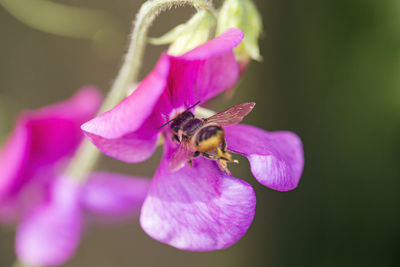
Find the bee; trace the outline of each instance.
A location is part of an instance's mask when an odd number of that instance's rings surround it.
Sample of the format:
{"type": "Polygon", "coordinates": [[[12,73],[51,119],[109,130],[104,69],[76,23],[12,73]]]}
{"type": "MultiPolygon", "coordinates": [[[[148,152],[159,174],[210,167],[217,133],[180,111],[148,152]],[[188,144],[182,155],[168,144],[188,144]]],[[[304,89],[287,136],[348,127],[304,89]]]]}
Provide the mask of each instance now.
{"type": "Polygon", "coordinates": [[[160,127],[161,128],[169,124],[173,134],[173,140],[180,144],[172,156],[170,163],[170,169],[173,171],[179,169],[187,162],[191,167],[193,163],[192,159],[201,155],[206,158],[217,161],[221,170],[230,175],[230,172],[227,167],[228,163],[238,163],[238,160],[233,160],[231,155],[228,151],[225,139],[225,132],[223,127],[233,125],[241,122],[243,118],[251,112],[255,105],[255,102],[242,103],[234,106],[226,110],[216,114],[208,118],[200,118],[195,116],[190,110],[200,103],[198,102],[187,109],[160,127]]]}

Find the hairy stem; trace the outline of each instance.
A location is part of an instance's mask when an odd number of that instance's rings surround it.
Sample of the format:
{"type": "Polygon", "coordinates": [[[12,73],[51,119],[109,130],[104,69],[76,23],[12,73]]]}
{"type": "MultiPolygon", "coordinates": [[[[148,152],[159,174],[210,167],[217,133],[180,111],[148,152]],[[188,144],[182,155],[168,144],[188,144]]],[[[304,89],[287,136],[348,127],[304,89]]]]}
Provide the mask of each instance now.
{"type": "Polygon", "coordinates": [[[147,41],[147,33],[152,23],[159,14],[164,11],[175,6],[180,6],[189,4],[193,6],[197,9],[213,10],[212,5],[206,0],[151,0],[144,3],[141,7],[134,24],[134,28],[130,40],[130,44],[123,64],[105,102],[100,112],[103,112],[111,108],[125,96],[127,87],[133,82],[137,82],[137,80],[142,62],[145,48],[147,41]]]}
{"type": "MultiPolygon", "coordinates": [[[[139,72],[142,62],[149,28],[157,15],[166,10],[175,6],[191,5],[197,9],[213,10],[212,4],[207,0],[151,0],[146,2],[141,6],[134,24],[133,31],[130,40],[128,50],[121,68],[99,112],[102,113],[112,108],[126,96],[130,84],[137,83],[139,72]]],[[[86,138],[82,143],[67,169],[66,174],[75,179],[82,181],[86,180],[88,175],[94,166],[99,156],[99,152],[86,138]]]]}

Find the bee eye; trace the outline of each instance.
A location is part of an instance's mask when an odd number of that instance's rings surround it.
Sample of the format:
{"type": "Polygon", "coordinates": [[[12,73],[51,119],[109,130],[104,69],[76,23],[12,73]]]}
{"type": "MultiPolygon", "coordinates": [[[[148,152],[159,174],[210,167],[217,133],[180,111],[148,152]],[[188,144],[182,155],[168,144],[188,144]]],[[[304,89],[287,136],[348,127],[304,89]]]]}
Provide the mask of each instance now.
{"type": "Polygon", "coordinates": [[[177,125],[173,125],[175,126],[171,126],[171,128],[174,132],[178,132],[179,128],[177,125]]]}
{"type": "Polygon", "coordinates": [[[174,132],[178,132],[180,124],[178,121],[173,121],[175,122],[171,123],[170,127],[174,132]]]}

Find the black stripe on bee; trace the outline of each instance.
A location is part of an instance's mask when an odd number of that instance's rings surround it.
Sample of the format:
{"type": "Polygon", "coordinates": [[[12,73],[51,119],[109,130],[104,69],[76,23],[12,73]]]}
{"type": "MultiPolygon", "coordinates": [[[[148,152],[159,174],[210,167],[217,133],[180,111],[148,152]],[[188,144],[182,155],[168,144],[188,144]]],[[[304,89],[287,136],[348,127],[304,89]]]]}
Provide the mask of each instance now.
{"type": "Polygon", "coordinates": [[[222,127],[215,125],[211,125],[213,126],[207,126],[201,129],[198,134],[197,137],[198,135],[196,142],[197,144],[201,142],[202,141],[209,139],[214,136],[218,134],[218,132],[223,131],[222,127]]]}

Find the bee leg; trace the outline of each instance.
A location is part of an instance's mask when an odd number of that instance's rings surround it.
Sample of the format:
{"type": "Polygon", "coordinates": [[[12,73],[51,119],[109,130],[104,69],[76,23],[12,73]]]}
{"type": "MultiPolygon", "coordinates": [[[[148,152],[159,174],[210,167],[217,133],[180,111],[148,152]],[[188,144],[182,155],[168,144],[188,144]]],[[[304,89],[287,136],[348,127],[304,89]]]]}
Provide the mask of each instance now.
{"type": "Polygon", "coordinates": [[[229,170],[227,165],[228,165],[226,160],[219,160],[218,163],[220,164],[218,164],[221,170],[225,172],[226,174],[231,175],[232,175],[230,171],[229,170]]]}
{"type": "MultiPolygon", "coordinates": [[[[194,152],[194,153],[192,157],[193,158],[195,158],[199,156],[201,154],[199,153],[201,152],[198,151],[194,152]]],[[[189,167],[193,167],[193,160],[188,160],[187,162],[189,166],[189,167]]]]}
{"type": "Polygon", "coordinates": [[[218,146],[217,150],[217,154],[222,158],[229,162],[235,163],[238,164],[239,162],[238,160],[234,159],[232,159],[231,155],[227,150],[227,146],[225,140],[224,139],[220,149],[218,146]]]}
{"type": "Polygon", "coordinates": [[[228,159],[222,156],[212,154],[204,152],[202,152],[201,155],[209,159],[214,160],[222,160],[229,161],[228,159]]]}
{"type": "Polygon", "coordinates": [[[203,152],[202,155],[203,156],[209,159],[218,161],[218,165],[222,171],[224,171],[226,174],[231,175],[231,173],[227,167],[227,163],[231,161],[230,160],[222,156],[218,155],[211,154],[203,152]]]}
{"type": "Polygon", "coordinates": [[[226,174],[231,175],[231,173],[228,169],[228,162],[230,162],[232,161],[231,156],[227,151],[224,151],[218,147],[217,148],[217,154],[220,158],[220,160],[218,162],[221,170],[225,172],[226,174]]]}
{"type": "Polygon", "coordinates": [[[227,145],[225,139],[223,139],[223,141],[221,145],[222,152],[226,153],[227,151],[227,145]]]}
{"type": "Polygon", "coordinates": [[[225,160],[229,162],[232,162],[232,159],[230,153],[221,149],[222,148],[217,147],[217,154],[220,158],[225,160]]]}
{"type": "Polygon", "coordinates": [[[202,152],[201,155],[209,159],[214,160],[219,160],[220,158],[219,156],[211,154],[204,152],[202,152]]]}

